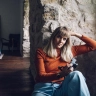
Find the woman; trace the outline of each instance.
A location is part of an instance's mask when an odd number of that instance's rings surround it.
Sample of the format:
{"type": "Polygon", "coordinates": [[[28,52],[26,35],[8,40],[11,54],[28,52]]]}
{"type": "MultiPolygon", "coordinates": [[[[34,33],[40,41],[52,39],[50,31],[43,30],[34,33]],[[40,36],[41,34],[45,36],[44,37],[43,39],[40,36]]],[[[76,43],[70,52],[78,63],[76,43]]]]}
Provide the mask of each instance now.
{"type": "Polygon", "coordinates": [[[44,49],[39,49],[37,50],[36,59],[36,67],[37,71],[36,82],[32,96],[90,96],[90,94],[86,84],[85,79],[81,72],[77,71],[73,71],[74,69],[71,65],[70,63],[72,59],[73,58],[78,55],[83,54],[90,51],[95,50],[96,50],[96,41],[86,36],[82,35],[81,34],[69,31],[66,27],[58,27],[52,34],[50,38],[49,42],[46,47],[42,48],[44,49]],[[73,36],[77,37],[86,43],[85,45],[73,46],[71,46],[70,37],[73,36]],[[61,70],[60,68],[61,66],[61,70]]]}

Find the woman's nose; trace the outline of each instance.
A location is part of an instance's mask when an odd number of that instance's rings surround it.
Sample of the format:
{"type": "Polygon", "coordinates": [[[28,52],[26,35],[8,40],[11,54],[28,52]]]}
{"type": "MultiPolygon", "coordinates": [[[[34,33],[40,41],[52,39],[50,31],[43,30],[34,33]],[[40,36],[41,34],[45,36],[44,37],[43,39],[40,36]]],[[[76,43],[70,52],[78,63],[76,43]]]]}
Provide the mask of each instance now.
{"type": "Polygon", "coordinates": [[[63,38],[60,38],[60,42],[63,42],[63,38]]]}

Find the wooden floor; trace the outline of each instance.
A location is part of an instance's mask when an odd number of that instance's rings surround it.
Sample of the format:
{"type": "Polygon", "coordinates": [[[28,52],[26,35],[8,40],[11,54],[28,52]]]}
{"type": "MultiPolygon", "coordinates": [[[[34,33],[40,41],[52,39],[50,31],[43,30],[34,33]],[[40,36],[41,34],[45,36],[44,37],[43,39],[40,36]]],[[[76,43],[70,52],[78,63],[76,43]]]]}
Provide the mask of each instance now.
{"type": "Polygon", "coordinates": [[[31,74],[30,73],[29,69],[30,63],[29,58],[24,58],[17,56],[4,56],[2,60],[0,60],[0,96],[31,96],[32,90],[33,90],[34,82],[31,74]]]}

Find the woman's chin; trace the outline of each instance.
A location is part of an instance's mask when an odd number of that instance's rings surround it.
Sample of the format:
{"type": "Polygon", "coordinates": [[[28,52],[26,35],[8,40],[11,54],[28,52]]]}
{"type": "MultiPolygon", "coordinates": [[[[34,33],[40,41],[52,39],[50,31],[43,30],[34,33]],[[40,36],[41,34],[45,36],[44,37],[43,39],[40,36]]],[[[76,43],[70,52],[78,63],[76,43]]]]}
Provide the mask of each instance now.
{"type": "Polygon", "coordinates": [[[64,46],[57,46],[58,49],[62,48],[64,46]]]}

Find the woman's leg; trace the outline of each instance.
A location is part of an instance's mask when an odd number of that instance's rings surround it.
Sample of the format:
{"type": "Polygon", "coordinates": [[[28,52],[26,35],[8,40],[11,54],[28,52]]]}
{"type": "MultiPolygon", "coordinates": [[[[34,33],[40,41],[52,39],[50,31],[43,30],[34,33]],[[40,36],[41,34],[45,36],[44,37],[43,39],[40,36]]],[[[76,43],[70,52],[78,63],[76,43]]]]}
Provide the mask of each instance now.
{"type": "Polygon", "coordinates": [[[88,88],[86,84],[85,79],[81,72],[77,71],[75,71],[71,72],[68,76],[67,75],[64,81],[62,82],[61,86],[57,89],[55,90],[57,91],[55,91],[53,96],[90,96],[90,94],[88,88]]]}
{"type": "Polygon", "coordinates": [[[60,85],[59,84],[47,83],[37,83],[36,85],[35,83],[34,90],[35,91],[33,91],[31,96],[52,96],[53,92],[54,92],[54,88],[56,88],[60,85]]]}
{"type": "Polygon", "coordinates": [[[32,96],[47,96],[41,93],[35,92],[37,93],[33,93],[32,96]]]}

